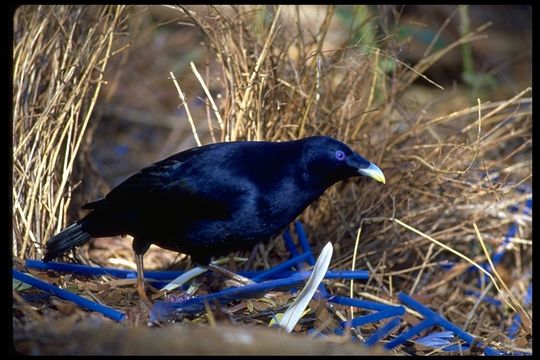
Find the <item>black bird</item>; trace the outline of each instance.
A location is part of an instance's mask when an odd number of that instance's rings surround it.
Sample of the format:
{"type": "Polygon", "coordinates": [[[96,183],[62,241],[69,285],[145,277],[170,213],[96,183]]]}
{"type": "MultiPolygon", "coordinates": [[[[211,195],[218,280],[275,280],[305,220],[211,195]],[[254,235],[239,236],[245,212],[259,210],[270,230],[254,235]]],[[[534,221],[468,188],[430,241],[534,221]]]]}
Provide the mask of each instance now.
{"type": "Polygon", "coordinates": [[[205,267],[213,256],[226,254],[232,251],[251,248],[260,241],[265,241],[279,233],[332,184],[350,177],[364,175],[384,183],[386,178],[377,166],[354,152],[342,142],[326,136],[315,136],[293,141],[279,142],[241,141],[212,144],[183,151],[144,168],[113,189],[103,198],[82,206],[92,211],[80,220],[51,238],[46,245],[45,263],[75,247],[83,244],[93,238],[128,234],[133,236],[133,247],[137,268],[137,288],[140,296],[147,301],[143,283],[143,256],[152,243],[172,251],[189,254],[194,262],[205,267]]]}

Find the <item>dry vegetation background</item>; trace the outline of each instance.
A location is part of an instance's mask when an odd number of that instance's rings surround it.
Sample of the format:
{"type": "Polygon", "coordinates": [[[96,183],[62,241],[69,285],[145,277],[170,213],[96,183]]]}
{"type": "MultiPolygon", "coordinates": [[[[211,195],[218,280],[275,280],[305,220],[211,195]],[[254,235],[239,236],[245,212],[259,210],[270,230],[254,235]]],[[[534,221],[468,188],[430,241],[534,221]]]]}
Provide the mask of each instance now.
{"type": "MultiPolygon", "coordinates": [[[[41,258],[43,246],[49,237],[80,216],[79,206],[102,195],[142,166],[201,143],[237,140],[290,140],[320,133],[336,137],[379,165],[388,179],[385,186],[361,178],[336,185],[301,215],[315,252],[329,240],[335,245],[331,269],[368,269],[372,277],[366,282],[332,281],[327,287],[334,293],[396,302],[396,293],[404,290],[470,332],[502,348],[531,349],[531,329],[523,325],[515,342],[504,335],[515,311],[521,313],[526,326],[533,307],[522,302],[532,278],[531,214],[523,206],[531,196],[532,170],[532,9],[525,6],[303,6],[22,6],[14,14],[13,59],[13,260],[18,268],[26,258],[41,258]],[[491,256],[502,244],[509,227],[516,222],[518,229],[493,281],[476,286],[478,274],[467,273],[467,257],[480,265],[487,260],[484,244],[491,256]],[[502,311],[464,292],[475,288],[504,302],[502,311]],[[446,262],[456,262],[451,272],[441,270],[446,262]]],[[[26,340],[42,318],[76,317],[78,322],[84,315],[57,302],[30,306],[15,292],[14,330],[26,340]]],[[[77,261],[134,268],[129,238],[99,239],[74,254],[77,261]]],[[[189,258],[153,247],[145,259],[146,268],[190,268],[189,258]]],[[[280,239],[258,247],[249,268],[263,268],[288,258],[280,239]]],[[[127,292],[101,291],[108,279],[100,279],[91,296],[109,305],[129,308],[130,301],[119,301],[127,292]]],[[[65,285],[74,285],[71,277],[38,273],[40,277],[65,285]]]]}

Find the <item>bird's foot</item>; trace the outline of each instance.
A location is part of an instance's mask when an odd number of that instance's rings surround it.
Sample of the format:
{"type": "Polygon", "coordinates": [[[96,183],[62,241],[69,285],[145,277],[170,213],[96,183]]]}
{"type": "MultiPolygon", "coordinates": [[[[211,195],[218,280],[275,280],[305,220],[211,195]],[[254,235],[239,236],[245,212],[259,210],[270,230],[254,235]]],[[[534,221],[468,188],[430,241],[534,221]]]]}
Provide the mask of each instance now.
{"type": "Polygon", "coordinates": [[[141,284],[141,286],[137,286],[137,292],[139,296],[139,298],[141,309],[145,308],[145,309],[149,311],[152,307],[152,303],[148,297],[145,290],[144,285],[141,284]]]}
{"type": "Polygon", "coordinates": [[[208,265],[208,269],[216,273],[226,277],[232,281],[232,282],[241,285],[239,286],[251,285],[255,283],[254,281],[245,277],[218,266],[211,263],[208,265]]]}

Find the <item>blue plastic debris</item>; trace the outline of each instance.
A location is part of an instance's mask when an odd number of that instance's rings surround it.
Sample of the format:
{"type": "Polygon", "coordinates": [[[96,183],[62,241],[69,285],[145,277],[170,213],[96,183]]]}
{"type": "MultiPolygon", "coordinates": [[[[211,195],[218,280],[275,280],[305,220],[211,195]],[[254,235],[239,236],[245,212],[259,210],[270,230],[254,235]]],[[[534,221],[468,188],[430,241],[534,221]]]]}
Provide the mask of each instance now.
{"type": "Polygon", "coordinates": [[[82,307],[90,310],[99,312],[108,317],[117,321],[122,321],[125,317],[125,313],[100,304],[77,295],[66,290],[61,289],[55,286],[16,270],[13,270],[13,278],[55,295],[66,300],[73,302],[82,307]]]}
{"type": "MultiPolygon", "coordinates": [[[[491,257],[494,265],[500,264],[504,255],[511,244],[518,230],[517,222],[513,222],[510,226],[501,245],[494,252],[491,257]]],[[[531,195],[523,204],[522,209],[522,213],[528,215],[532,214],[532,190],[530,186],[522,185],[517,190],[521,193],[531,195]]],[[[518,334],[521,323],[521,316],[517,313],[512,317],[512,322],[507,331],[508,338],[514,338],[518,334]]],[[[479,273],[479,278],[477,284],[478,287],[482,287],[491,280],[489,278],[485,273],[479,273]]],[[[484,296],[483,301],[485,301],[496,306],[501,306],[503,303],[499,300],[489,296],[484,296]]],[[[472,290],[466,290],[464,294],[480,297],[481,293],[480,291],[472,290]]],[[[479,265],[489,273],[492,272],[491,266],[487,262],[479,265]]],[[[509,210],[514,213],[519,210],[519,204],[509,206],[509,210]]],[[[474,266],[470,266],[467,272],[478,272],[479,270],[474,266]]],[[[531,294],[532,284],[528,288],[527,294],[531,294]]],[[[525,304],[531,304],[527,300],[532,299],[526,297],[525,304]]]]}
{"type": "Polygon", "coordinates": [[[329,302],[331,302],[342,305],[352,306],[365,309],[372,310],[382,311],[391,308],[404,308],[401,306],[397,306],[384,304],[371,301],[352,298],[345,297],[341,296],[333,296],[328,299],[329,302]]]}
{"type": "MultiPolygon", "coordinates": [[[[514,339],[517,335],[521,326],[522,321],[521,317],[519,313],[515,313],[512,319],[512,323],[507,332],[509,338],[514,339]]],[[[532,284],[530,284],[525,295],[524,300],[524,305],[528,305],[532,303],[532,284]]]]}
{"type": "Polygon", "coordinates": [[[428,335],[421,338],[415,340],[416,343],[425,346],[435,348],[442,348],[450,345],[455,336],[453,332],[449,331],[442,331],[440,332],[434,332],[428,335]]]}
{"type": "Polygon", "coordinates": [[[297,257],[299,254],[295,244],[294,243],[290,234],[289,229],[286,229],[283,234],[283,237],[286,248],[288,249],[291,255],[291,258],[297,257]]]}
{"type": "Polygon", "coordinates": [[[228,302],[245,298],[254,297],[261,294],[280,289],[287,289],[298,285],[306,280],[310,274],[309,272],[301,272],[290,277],[275,280],[271,280],[260,283],[230,288],[214,293],[192,298],[181,302],[166,302],[160,301],[155,303],[151,312],[151,321],[164,321],[174,319],[179,313],[194,313],[204,311],[204,303],[216,300],[222,303],[228,302]]]}
{"type": "Polygon", "coordinates": [[[297,233],[299,241],[304,253],[306,253],[310,254],[310,255],[307,260],[308,264],[312,266],[315,264],[315,260],[312,253],[307,236],[302,225],[300,221],[295,221],[294,225],[296,233],[297,233]]]}
{"type": "Polygon", "coordinates": [[[391,308],[384,310],[378,311],[371,314],[361,316],[353,318],[351,321],[343,321],[340,325],[344,328],[348,326],[354,327],[361,326],[379,321],[383,319],[392,317],[398,315],[403,315],[406,310],[402,307],[394,307],[396,308],[391,308]]]}
{"type": "Polygon", "coordinates": [[[519,313],[515,313],[512,319],[512,322],[507,332],[508,336],[510,339],[514,339],[517,335],[521,326],[521,317],[519,313]]]}
{"type": "MultiPolygon", "coordinates": [[[[499,307],[502,303],[501,301],[493,297],[485,295],[481,300],[499,307]]],[[[481,293],[480,291],[476,290],[465,290],[464,293],[466,295],[472,295],[478,297],[480,297],[481,293]]]]}
{"type": "MultiPolygon", "coordinates": [[[[425,319],[389,342],[385,346],[386,348],[391,349],[403,343],[419,333],[433,326],[437,325],[447,330],[452,332],[463,340],[470,344],[474,343],[474,337],[446,319],[441,315],[429,309],[411,297],[401,292],[398,295],[399,300],[407,306],[415,310],[424,316],[425,319]]],[[[504,353],[486,346],[484,350],[485,355],[501,355],[504,353]]],[[[481,343],[479,345],[483,346],[481,343]]]]}
{"type": "Polygon", "coordinates": [[[439,266],[445,270],[449,270],[455,266],[456,262],[451,261],[447,260],[445,260],[440,262],[439,261],[439,266]]]}
{"type": "Polygon", "coordinates": [[[116,155],[120,157],[124,156],[129,152],[129,148],[128,146],[123,144],[120,144],[115,147],[115,151],[116,155]]]}
{"type": "Polygon", "coordinates": [[[529,284],[526,295],[525,294],[524,301],[525,305],[528,305],[532,303],[532,284],[529,284]]]}
{"type": "MultiPolygon", "coordinates": [[[[159,321],[172,319],[182,313],[188,313],[199,312],[203,310],[205,301],[214,300],[218,300],[222,302],[226,302],[247,297],[254,297],[256,293],[262,293],[274,290],[275,286],[279,286],[291,288],[297,284],[310,276],[311,272],[305,271],[291,271],[290,269],[294,267],[301,269],[305,267],[302,263],[307,262],[310,266],[315,263],[311,249],[301,223],[297,221],[295,224],[295,229],[303,252],[299,253],[288,230],[284,232],[283,238],[287,247],[291,253],[292,258],[270,269],[260,272],[244,273],[247,277],[256,282],[256,284],[235,288],[227,289],[220,292],[199,297],[176,303],[170,302],[159,302],[155,304],[151,314],[152,321],[159,321]],[[272,279],[279,276],[282,279],[257,283],[263,280],[272,279]]],[[[324,278],[366,279],[370,276],[366,270],[357,270],[353,271],[328,271],[324,278]]],[[[329,295],[324,285],[321,283],[316,294],[315,298],[328,298],[329,295]]]]}
{"type": "MultiPolygon", "coordinates": [[[[369,272],[365,270],[347,270],[343,271],[341,270],[335,271],[329,270],[325,275],[324,279],[344,279],[365,280],[369,278],[369,272]]],[[[294,274],[300,271],[283,271],[267,275],[269,274],[264,274],[261,279],[272,279],[288,277],[292,276],[294,274]]],[[[259,275],[262,275],[262,272],[252,271],[250,272],[240,272],[240,274],[245,276],[255,281],[260,280],[259,275]]]]}
{"type": "MultiPolygon", "coordinates": [[[[349,327],[356,327],[379,321],[386,318],[390,318],[399,315],[403,315],[406,309],[402,306],[397,306],[384,304],[371,301],[350,298],[339,296],[332,296],[327,300],[330,302],[342,305],[353,306],[359,308],[370,310],[374,310],[375,312],[370,314],[357,317],[349,321],[344,321],[340,323],[341,328],[335,330],[336,334],[343,334],[343,329],[349,327]]],[[[377,337],[382,337],[387,334],[377,334],[377,337]]],[[[389,332],[394,327],[388,329],[389,332]]]]}
{"type": "MultiPolygon", "coordinates": [[[[180,314],[186,314],[204,311],[204,302],[218,301],[223,304],[239,299],[253,297],[263,293],[279,289],[291,289],[306,280],[311,273],[307,271],[292,271],[291,269],[306,269],[306,264],[313,265],[315,261],[306,235],[301,223],[297,221],[294,225],[302,252],[300,254],[288,230],[283,233],[284,243],[291,254],[291,259],[270,269],[262,271],[247,271],[239,273],[255,281],[269,280],[251,285],[226,289],[222,291],[177,302],[156,302],[151,312],[151,321],[173,320],[180,314]]],[[[447,331],[432,333],[426,336],[416,339],[416,343],[446,351],[463,351],[468,349],[470,344],[474,341],[474,337],[448,321],[444,317],[421,304],[405,294],[399,292],[398,297],[401,302],[424,316],[424,320],[400,334],[384,345],[387,349],[391,349],[409,340],[422,331],[434,326],[439,326],[447,331]],[[458,337],[467,343],[461,345],[450,344],[449,340],[458,337]]],[[[360,316],[348,321],[342,322],[336,332],[341,334],[348,325],[354,327],[389,319],[371,335],[364,343],[370,346],[385,338],[393,330],[402,324],[401,317],[406,312],[403,306],[389,305],[370,301],[339,296],[331,296],[321,282],[316,295],[317,298],[328,299],[329,302],[374,311],[369,314],[360,316]]],[[[123,278],[132,278],[136,276],[136,271],[60,263],[46,263],[36,260],[26,260],[26,267],[44,270],[49,269],[73,272],[89,275],[108,275],[123,278]]],[[[125,317],[124,313],[103,306],[48,284],[44,283],[46,291],[56,294],[64,294],[69,298],[79,298],[83,300],[81,306],[104,313],[105,315],[120,321],[125,317]]],[[[353,271],[327,271],[325,279],[368,279],[369,273],[363,270],[353,271]]],[[[148,280],[172,280],[184,272],[178,271],[145,271],[148,280]]],[[[508,333],[515,335],[521,323],[520,316],[516,314],[508,333]]],[[[26,276],[32,286],[43,288],[30,282],[37,280],[14,270],[14,278],[27,282],[17,277],[26,276]]],[[[483,351],[487,355],[501,355],[504,353],[486,346],[483,351]]],[[[532,302],[532,283],[526,294],[525,304],[532,302]]],[[[484,300],[499,306],[501,302],[497,299],[485,296],[484,300]]],[[[467,294],[479,296],[480,292],[475,290],[466,290],[467,294]]],[[[441,268],[452,268],[453,263],[441,263],[441,268]]],[[[504,244],[514,236],[510,228],[504,244]]],[[[525,208],[530,210],[533,199],[529,199],[525,208]]]]}
{"type": "Polygon", "coordinates": [[[395,328],[401,324],[401,320],[399,317],[395,317],[391,319],[385,324],[378,329],[366,340],[365,344],[368,346],[372,346],[377,342],[384,338],[386,336],[395,328]]]}
{"type": "MultiPolygon", "coordinates": [[[[317,289],[318,290],[315,294],[313,298],[316,300],[318,300],[327,299],[330,295],[327,290],[324,284],[322,282],[317,289]]],[[[327,278],[325,275],[325,280],[327,278]]],[[[327,273],[326,275],[328,275],[328,271],[327,273]]]]}
{"type": "MultiPolygon", "coordinates": [[[[503,257],[510,245],[518,230],[517,222],[513,222],[510,226],[508,230],[502,243],[492,256],[492,261],[494,265],[498,265],[502,261],[503,257]]],[[[518,191],[531,194],[531,197],[527,199],[524,203],[523,210],[523,214],[529,214],[532,209],[532,195],[531,190],[528,186],[523,186],[519,188],[518,187],[518,191]]],[[[478,287],[482,287],[482,282],[486,283],[489,282],[489,277],[483,273],[479,273],[480,277],[478,283],[478,287]]],[[[490,273],[492,272],[491,266],[487,263],[480,264],[484,269],[490,273]]],[[[514,213],[518,211],[520,207],[513,205],[509,207],[510,211],[514,213]]],[[[471,265],[468,270],[468,272],[472,272],[479,271],[476,267],[471,265]]]]}
{"type": "MultiPolygon", "coordinates": [[[[25,260],[25,267],[41,270],[54,270],[62,272],[67,272],[90,276],[96,276],[105,275],[120,278],[136,278],[136,272],[131,270],[127,270],[105,267],[100,267],[69,263],[51,262],[45,263],[39,260],[25,260]]],[[[288,270],[280,271],[288,266],[284,266],[278,271],[273,270],[274,268],[263,271],[247,271],[239,272],[240,275],[247,277],[251,279],[261,276],[262,279],[273,279],[283,277],[289,277],[297,272],[288,270]]],[[[369,279],[369,272],[364,270],[344,270],[342,271],[328,271],[325,276],[325,279],[369,279]]],[[[150,282],[171,280],[181,275],[185,271],[145,271],[145,280],[150,282]]],[[[308,255],[305,255],[292,261],[288,264],[300,262],[306,259],[308,255]]]]}
{"type": "MultiPolygon", "coordinates": [[[[106,267],[100,267],[77,264],[54,262],[45,262],[38,260],[32,260],[30,259],[25,261],[25,267],[43,270],[53,270],[67,272],[77,273],[85,275],[94,276],[106,275],[121,278],[136,278],[136,272],[132,270],[128,270],[106,267]]],[[[173,279],[184,272],[172,271],[145,271],[145,277],[158,280],[168,280],[173,279]]]]}
{"type": "Polygon", "coordinates": [[[271,277],[271,276],[276,275],[286,270],[288,270],[293,266],[301,263],[309,259],[310,256],[312,256],[311,252],[307,252],[301,254],[278,265],[262,272],[255,276],[250,279],[254,281],[258,282],[271,277]]]}

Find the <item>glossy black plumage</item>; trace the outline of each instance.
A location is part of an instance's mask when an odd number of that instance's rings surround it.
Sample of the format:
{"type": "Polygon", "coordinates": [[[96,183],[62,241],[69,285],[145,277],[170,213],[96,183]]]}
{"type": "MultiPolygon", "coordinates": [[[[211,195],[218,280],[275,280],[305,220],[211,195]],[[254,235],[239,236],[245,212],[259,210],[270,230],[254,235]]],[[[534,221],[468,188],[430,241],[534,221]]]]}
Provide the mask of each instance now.
{"type": "Polygon", "coordinates": [[[329,187],[336,182],[352,176],[366,175],[384,183],[382,172],[373,164],[355,153],[346,145],[330,137],[318,136],[295,141],[281,142],[234,142],[214,144],[191,149],[177,154],[144,168],[113,189],[105,198],[86,204],[84,208],[92,210],[87,216],[49,240],[44,260],[48,261],[94,237],[101,237],[128,234],[134,237],[133,247],[136,254],[144,254],[151,243],[167,249],[189,254],[196,263],[206,266],[212,256],[221,255],[237,249],[248,249],[280,232],[329,187]]]}

